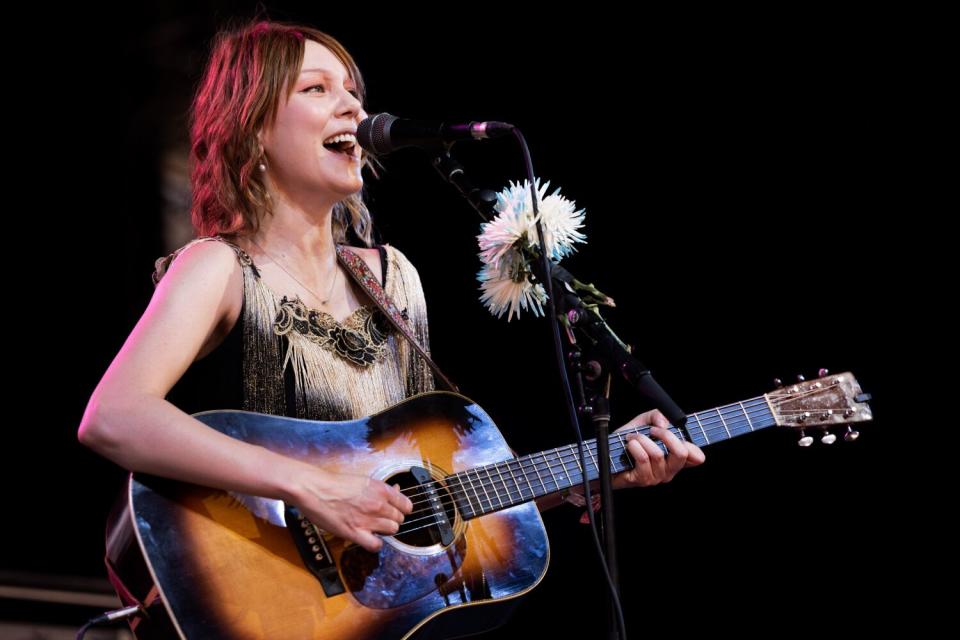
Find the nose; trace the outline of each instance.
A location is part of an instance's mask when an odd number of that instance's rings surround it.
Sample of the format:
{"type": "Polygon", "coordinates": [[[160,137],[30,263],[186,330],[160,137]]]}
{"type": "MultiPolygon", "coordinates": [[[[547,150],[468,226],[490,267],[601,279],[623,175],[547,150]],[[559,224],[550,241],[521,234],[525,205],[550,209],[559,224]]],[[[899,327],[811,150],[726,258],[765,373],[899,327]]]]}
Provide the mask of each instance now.
{"type": "Polygon", "coordinates": [[[347,90],[341,88],[341,107],[338,114],[344,117],[354,118],[359,114],[363,113],[362,105],[359,99],[347,90]]]}

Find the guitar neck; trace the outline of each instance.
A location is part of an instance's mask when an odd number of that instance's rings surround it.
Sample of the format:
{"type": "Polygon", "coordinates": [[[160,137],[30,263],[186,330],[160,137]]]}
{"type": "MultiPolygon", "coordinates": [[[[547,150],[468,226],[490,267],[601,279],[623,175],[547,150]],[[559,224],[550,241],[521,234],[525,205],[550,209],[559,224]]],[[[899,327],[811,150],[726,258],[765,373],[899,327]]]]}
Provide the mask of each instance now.
{"type": "MultiPolygon", "coordinates": [[[[578,445],[573,444],[452,474],[446,478],[446,485],[454,491],[462,513],[468,519],[514,506],[582,484],[584,472],[578,445]]],[[[776,421],[765,396],[751,399],[689,415],[685,431],[671,425],[670,432],[701,447],[774,426],[776,421]]],[[[627,436],[634,433],[649,434],[650,426],[646,425],[618,431],[609,436],[610,467],[614,474],[633,468],[633,459],[626,450],[627,436]]],[[[597,439],[584,441],[587,479],[592,480],[599,478],[597,439]]],[[[663,443],[655,441],[665,451],[663,443]]]]}

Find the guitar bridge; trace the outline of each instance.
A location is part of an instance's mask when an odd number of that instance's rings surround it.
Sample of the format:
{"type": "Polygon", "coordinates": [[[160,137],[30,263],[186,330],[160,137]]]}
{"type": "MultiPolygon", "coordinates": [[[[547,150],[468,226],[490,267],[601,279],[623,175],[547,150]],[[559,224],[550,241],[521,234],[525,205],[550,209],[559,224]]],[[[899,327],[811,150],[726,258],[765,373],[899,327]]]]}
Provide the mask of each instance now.
{"type": "Polygon", "coordinates": [[[285,506],[284,517],[288,529],[300,554],[305,566],[319,581],[327,597],[338,595],[345,592],[345,588],[341,579],[336,565],[320,531],[294,507],[285,506]]]}

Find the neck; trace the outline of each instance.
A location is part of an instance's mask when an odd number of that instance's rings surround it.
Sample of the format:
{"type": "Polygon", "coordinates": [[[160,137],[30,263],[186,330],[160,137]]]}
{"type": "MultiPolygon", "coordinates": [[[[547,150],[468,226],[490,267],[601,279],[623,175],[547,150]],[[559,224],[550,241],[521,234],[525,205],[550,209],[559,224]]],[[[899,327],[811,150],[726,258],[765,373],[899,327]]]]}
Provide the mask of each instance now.
{"type": "Polygon", "coordinates": [[[335,246],[332,230],[332,205],[328,207],[307,209],[283,197],[274,196],[273,215],[266,215],[260,222],[260,228],[252,239],[265,251],[296,262],[331,263],[336,261],[335,246]]]}
{"type": "MultiPolygon", "coordinates": [[[[584,475],[591,481],[599,477],[598,449],[596,439],[584,441],[584,462],[581,462],[580,447],[574,444],[459,472],[446,478],[447,485],[453,488],[455,498],[467,519],[497,511],[582,484],[584,475]]],[[[777,425],[766,396],[762,396],[689,415],[685,432],[674,426],[669,429],[679,438],[691,441],[701,447],[777,425]]],[[[633,468],[633,461],[626,449],[626,436],[631,433],[649,434],[650,426],[646,425],[614,432],[608,437],[611,472],[615,474],[633,468]]],[[[666,446],[657,439],[656,444],[666,454],[666,446]]]]}

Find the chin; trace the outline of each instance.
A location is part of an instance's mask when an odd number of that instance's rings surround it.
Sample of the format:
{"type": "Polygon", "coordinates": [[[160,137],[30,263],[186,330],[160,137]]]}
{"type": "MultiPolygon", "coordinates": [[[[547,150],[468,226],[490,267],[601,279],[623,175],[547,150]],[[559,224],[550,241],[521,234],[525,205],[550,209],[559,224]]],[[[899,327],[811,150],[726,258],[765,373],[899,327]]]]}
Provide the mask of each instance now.
{"type": "Polygon", "coordinates": [[[362,192],[363,182],[362,180],[350,185],[337,185],[337,187],[333,190],[340,195],[340,199],[343,200],[355,195],[358,195],[362,192]]]}

